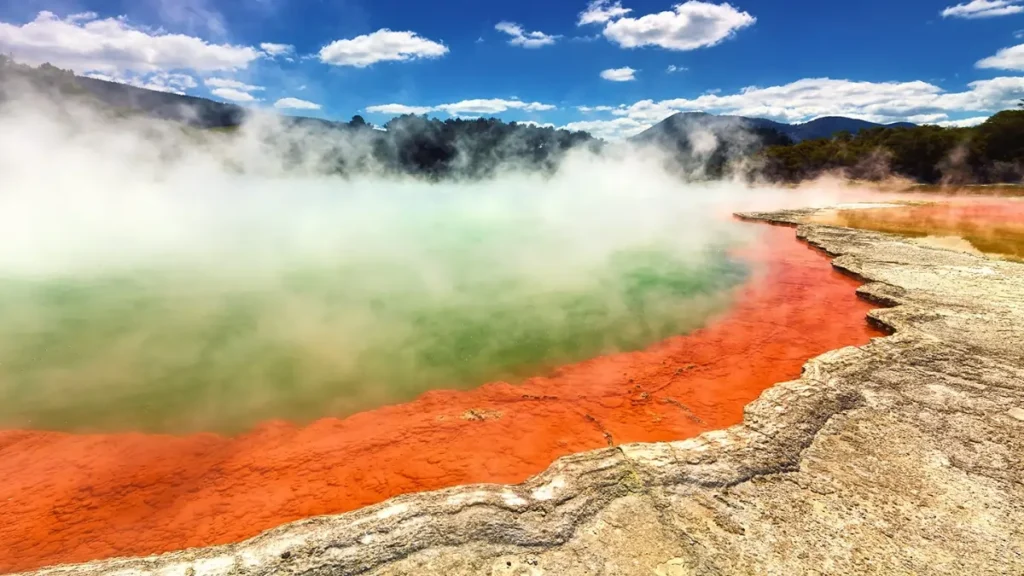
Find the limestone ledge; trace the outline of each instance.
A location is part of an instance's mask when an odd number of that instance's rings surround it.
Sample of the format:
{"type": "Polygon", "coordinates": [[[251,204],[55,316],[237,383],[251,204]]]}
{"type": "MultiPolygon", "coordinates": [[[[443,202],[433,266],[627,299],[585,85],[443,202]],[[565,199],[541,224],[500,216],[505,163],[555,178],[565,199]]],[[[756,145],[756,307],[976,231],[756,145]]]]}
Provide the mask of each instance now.
{"type": "Polygon", "coordinates": [[[882,306],[870,312],[869,320],[892,334],[861,347],[836,350],[808,361],[799,380],[777,384],[746,408],[743,424],[681,442],[624,445],[562,458],[541,474],[517,486],[477,485],[403,496],[355,512],[294,522],[238,544],[182,551],[148,558],[111,560],[39,570],[41,576],[152,576],[415,574],[617,575],[762,574],[1024,574],[1024,265],[966,253],[918,245],[892,235],[803,223],[816,209],[738,215],[746,219],[797,226],[796,235],[834,257],[833,266],[864,281],[857,294],[882,306]]]}

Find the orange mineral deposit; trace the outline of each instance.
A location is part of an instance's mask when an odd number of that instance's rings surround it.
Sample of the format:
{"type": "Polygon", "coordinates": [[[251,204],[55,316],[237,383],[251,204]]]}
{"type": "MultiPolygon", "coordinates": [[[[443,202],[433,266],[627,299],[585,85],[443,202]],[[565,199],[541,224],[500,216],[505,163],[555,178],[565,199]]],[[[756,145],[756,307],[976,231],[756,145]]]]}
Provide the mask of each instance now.
{"type": "Polygon", "coordinates": [[[1017,199],[984,199],[955,198],[945,202],[884,208],[841,210],[820,215],[815,218],[816,222],[916,237],[957,237],[967,241],[978,250],[1017,260],[1024,260],[1024,201],[1017,199]]]}
{"type": "Polygon", "coordinates": [[[560,456],[627,442],[678,440],[741,422],[744,406],[773,384],[796,378],[807,359],[842,346],[863,344],[879,334],[864,321],[870,305],[855,298],[857,282],[834,271],[824,255],[795,240],[793,229],[763,226],[763,240],[742,253],[755,270],[749,281],[738,290],[733,308],[702,329],[664,341],[641,351],[597,357],[518,384],[493,383],[468,391],[432,391],[408,403],[380,408],[341,419],[323,419],[303,427],[272,421],[235,438],[211,434],[179,436],[124,433],[91,435],[23,430],[0,431],[0,571],[21,571],[48,565],[123,556],[135,556],[238,541],[295,519],[352,510],[401,494],[479,482],[518,483],[539,472],[560,456]]]}

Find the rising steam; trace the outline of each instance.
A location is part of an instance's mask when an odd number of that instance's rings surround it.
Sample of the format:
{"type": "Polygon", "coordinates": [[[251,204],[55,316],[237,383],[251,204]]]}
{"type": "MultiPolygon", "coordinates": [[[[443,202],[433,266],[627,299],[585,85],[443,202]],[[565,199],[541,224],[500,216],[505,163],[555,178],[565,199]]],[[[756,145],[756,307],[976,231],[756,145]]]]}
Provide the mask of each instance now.
{"type": "Polygon", "coordinates": [[[217,133],[41,98],[17,98],[0,111],[0,349],[0,427],[241,431],[268,417],[304,421],[409,399],[430,388],[473,386],[499,379],[514,379],[602,353],[636,348],[694,329],[723,308],[750,271],[730,250],[757,232],[729,220],[729,211],[777,205],[781,193],[729,184],[685,184],[654,151],[621,146],[570,150],[554,172],[533,173],[508,165],[486,180],[457,179],[431,183],[378,170],[363,136],[308,129],[270,117],[254,117],[237,133],[217,133]],[[342,157],[361,171],[345,178],[323,174],[323,167],[342,157]]]}

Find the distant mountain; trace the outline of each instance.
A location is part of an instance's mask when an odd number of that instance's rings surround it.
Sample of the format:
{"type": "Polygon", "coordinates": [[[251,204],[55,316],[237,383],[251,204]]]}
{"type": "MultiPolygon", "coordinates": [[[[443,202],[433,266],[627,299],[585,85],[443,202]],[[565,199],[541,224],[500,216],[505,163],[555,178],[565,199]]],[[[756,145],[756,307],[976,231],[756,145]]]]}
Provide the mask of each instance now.
{"type": "Polygon", "coordinates": [[[633,138],[634,141],[644,142],[661,141],[685,136],[695,130],[710,130],[718,135],[741,127],[749,132],[759,132],[764,136],[769,131],[774,131],[787,137],[794,142],[811,139],[831,137],[838,132],[845,131],[855,134],[866,129],[880,127],[914,127],[911,123],[897,123],[885,125],[847,117],[821,117],[806,123],[790,124],[773,121],[768,119],[726,115],[716,115],[700,112],[686,112],[673,115],[633,138]]]}
{"type": "Polygon", "coordinates": [[[863,130],[881,127],[893,128],[900,127],[913,127],[917,125],[907,122],[903,122],[888,124],[881,124],[853,118],[831,116],[818,118],[806,123],[792,125],[780,124],[789,128],[782,130],[796,142],[803,140],[822,138],[829,138],[838,132],[845,131],[856,134],[863,130]]]}
{"type": "MultiPolygon", "coordinates": [[[[156,91],[98,79],[75,76],[75,83],[104,104],[115,108],[135,110],[149,117],[182,122],[199,128],[221,128],[239,126],[252,111],[244,107],[199,97],[156,91]]],[[[286,125],[325,129],[337,129],[346,127],[349,123],[302,116],[280,115],[276,118],[286,125]]]]}
{"type": "Polygon", "coordinates": [[[101,102],[114,108],[138,110],[153,118],[178,121],[202,128],[218,128],[240,125],[248,112],[244,107],[192,96],[156,91],[88,77],[76,76],[75,82],[101,102]]]}
{"type": "Polygon", "coordinates": [[[781,130],[786,126],[769,120],[747,118],[735,116],[721,116],[704,113],[680,113],[672,116],[631,139],[635,143],[657,146],[669,152],[674,165],[689,178],[701,179],[722,177],[731,170],[732,166],[767,146],[792,144],[794,142],[781,130]]]}
{"type": "MultiPolygon", "coordinates": [[[[700,112],[688,112],[675,114],[630,139],[639,143],[657,143],[666,144],[688,139],[695,140],[703,133],[710,133],[720,138],[729,136],[733,133],[760,131],[766,133],[773,131],[783,134],[787,126],[767,119],[755,119],[737,116],[723,115],[716,115],[700,112]]],[[[700,142],[694,142],[698,147],[700,142]]]]}
{"type": "Polygon", "coordinates": [[[0,103],[27,95],[32,97],[49,96],[56,99],[78,100],[83,103],[101,105],[116,111],[139,114],[157,119],[177,121],[203,128],[216,128],[240,125],[249,112],[244,107],[197,97],[151,90],[114,82],[76,75],[71,70],[63,70],[49,64],[33,67],[17,63],[5,56],[0,55],[0,103]]]}

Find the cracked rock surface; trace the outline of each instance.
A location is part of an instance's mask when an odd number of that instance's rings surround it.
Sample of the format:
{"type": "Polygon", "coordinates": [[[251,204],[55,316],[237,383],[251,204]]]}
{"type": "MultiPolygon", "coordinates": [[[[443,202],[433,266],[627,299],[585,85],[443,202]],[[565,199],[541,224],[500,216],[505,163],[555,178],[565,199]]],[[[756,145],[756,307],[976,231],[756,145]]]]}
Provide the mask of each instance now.
{"type": "MultiPolygon", "coordinates": [[[[543,473],[519,486],[478,485],[404,496],[353,513],[298,521],[239,544],[178,552],[150,558],[113,560],[43,569],[36,574],[130,576],[422,574],[565,575],[890,574],[1024,574],[1024,265],[960,252],[918,245],[896,236],[829,226],[800,225],[795,234],[834,257],[834,266],[865,281],[858,294],[885,307],[871,311],[869,320],[893,333],[861,347],[837,350],[808,361],[800,380],[777,384],[746,408],[744,424],[676,443],[625,445],[562,458],[543,473]]],[[[813,210],[740,215],[744,218],[799,225],[813,210]]]]}

